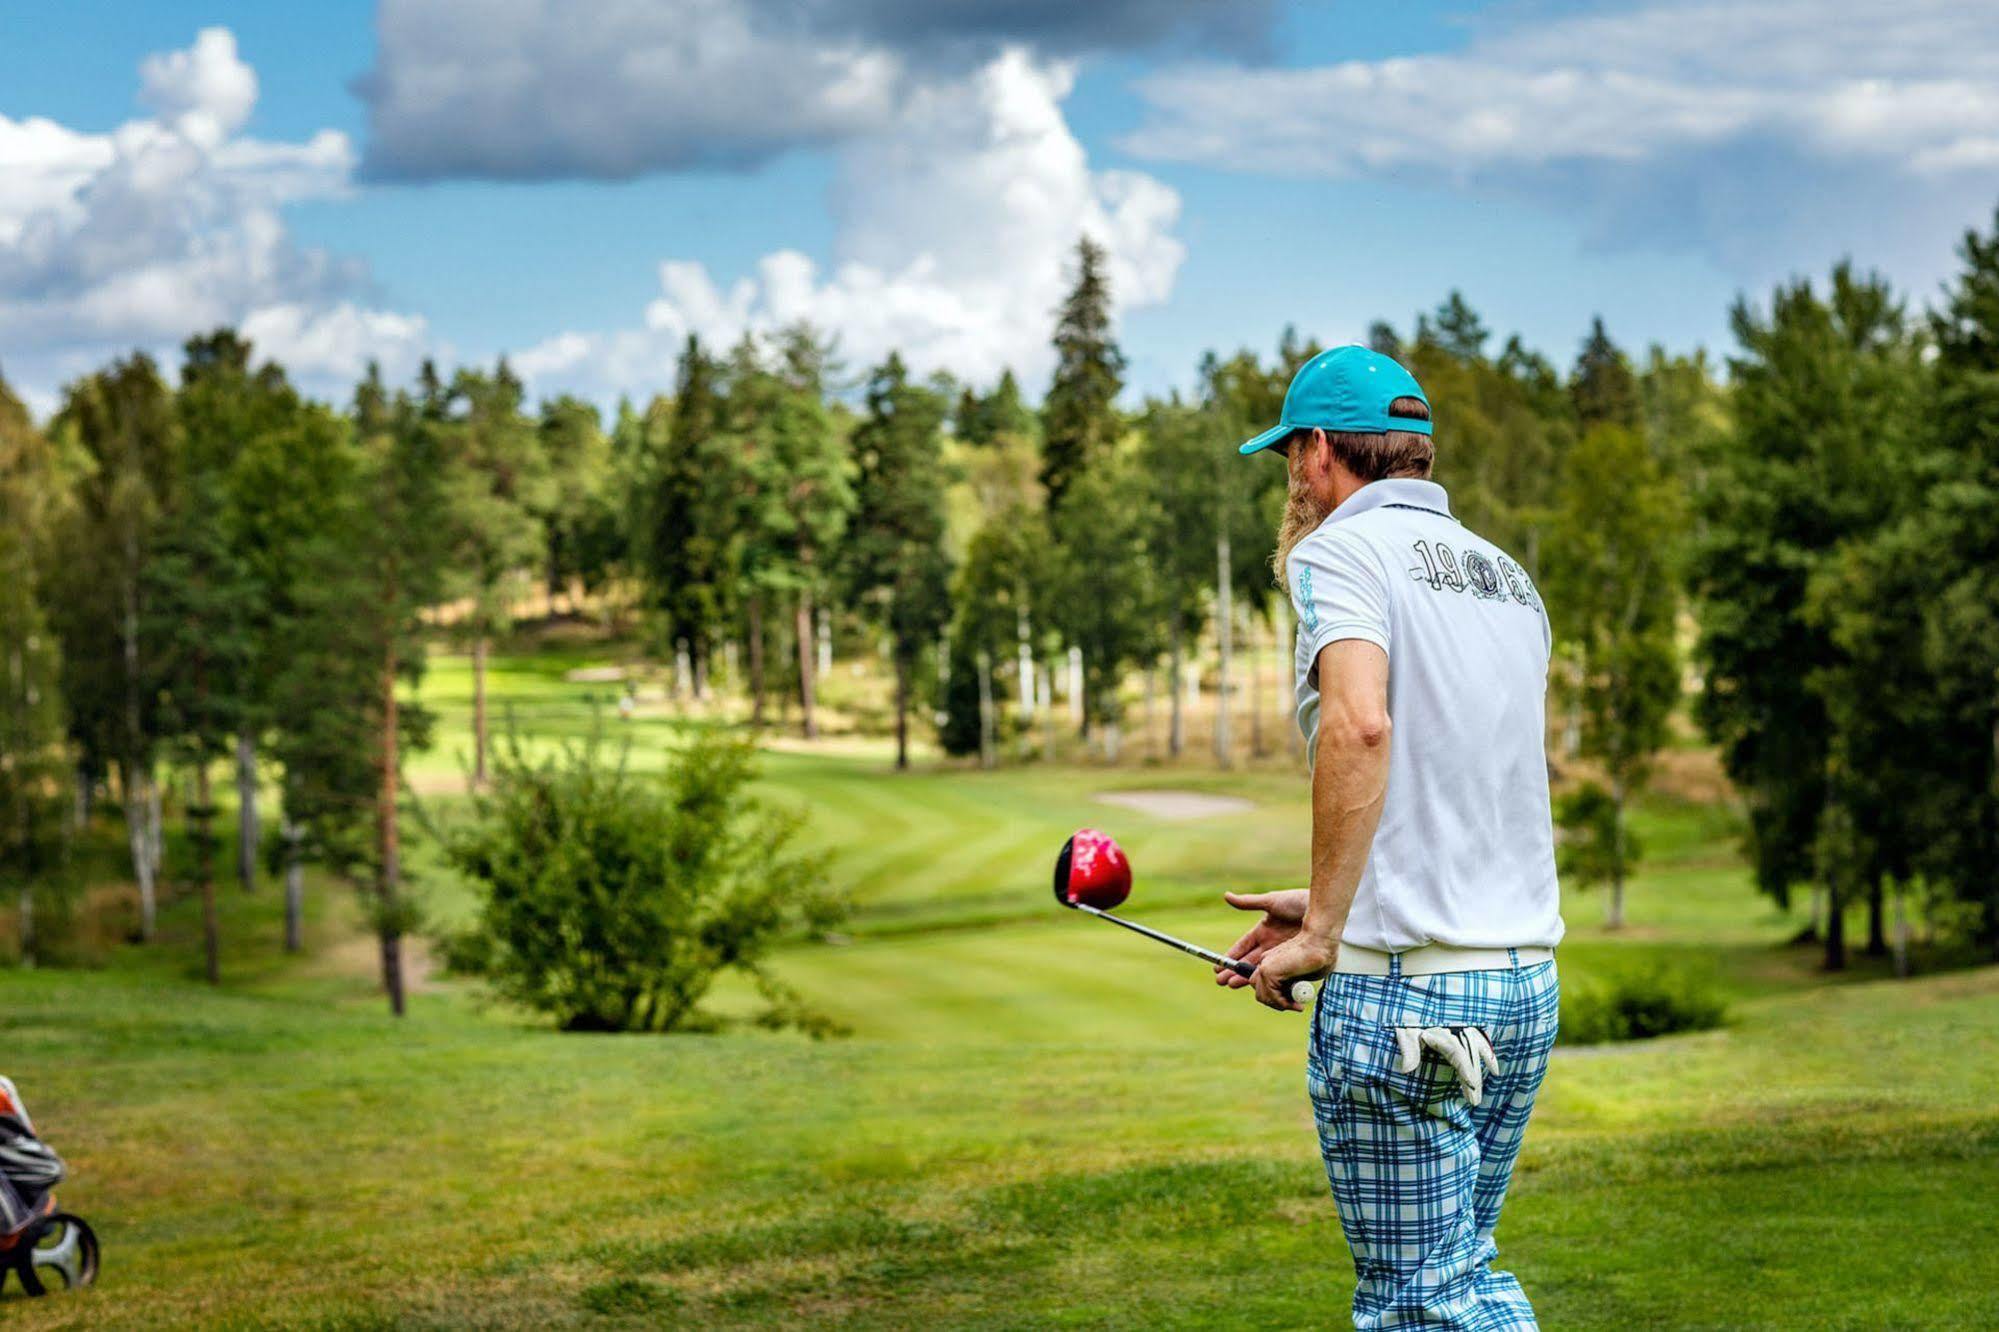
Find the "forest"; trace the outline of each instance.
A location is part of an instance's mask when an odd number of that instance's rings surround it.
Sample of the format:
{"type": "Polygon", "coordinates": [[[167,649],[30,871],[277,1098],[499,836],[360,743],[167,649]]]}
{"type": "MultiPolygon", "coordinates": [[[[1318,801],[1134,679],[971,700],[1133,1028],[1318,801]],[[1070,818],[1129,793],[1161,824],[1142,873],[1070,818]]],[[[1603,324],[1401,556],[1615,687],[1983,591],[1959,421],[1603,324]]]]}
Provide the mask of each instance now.
{"type": "MultiPolygon", "coordinates": [[[[180,820],[196,861],[209,979],[219,977],[217,879],[274,876],[288,885],[287,947],[298,948],[302,867],[318,865],[361,893],[391,1008],[405,1005],[403,940],[422,917],[403,868],[413,815],[404,758],[432,743],[432,718],[412,692],[439,643],[470,651],[474,683],[472,785],[487,783],[497,721],[485,684],[487,653],[524,618],[579,617],[639,637],[671,698],[733,727],[818,734],[817,682],[838,656],[882,663],[898,769],[929,739],[966,766],[1032,763],[1063,751],[1118,765],[1134,710],[1164,708],[1171,754],[1208,742],[1224,767],[1243,751],[1233,661],[1243,643],[1288,642],[1290,611],[1267,566],[1285,481],[1280,461],[1237,458],[1233,445],[1276,419],[1291,371],[1321,348],[1287,329],[1273,351],[1206,355],[1190,392],[1130,401],[1101,250],[1082,240],[1051,335],[1058,365],[1036,404],[1010,372],[989,386],[913,377],[898,357],[856,368],[809,326],[719,349],[690,338],[659,393],[609,413],[573,396],[533,402],[505,361],[388,384],[372,370],[345,403],[313,402],[230,328],[189,339],[176,379],[140,351],[75,380],[43,422],[0,384],[0,874],[15,890],[14,946],[25,963],[60,961],[59,924],[75,911],[72,849],[85,829],[115,818],[130,856],[132,939],[154,935],[166,821],[180,820]],[[1199,672],[1221,702],[1198,741],[1182,706],[1199,672]],[[233,784],[241,815],[225,848],[217,787],[233,784]]],[[[1499,339],[1459,292],[1405,327],[1375,322],[1368,342],[1410,366],[1436,406],[1439,479],[1461,520],[1515,553],[1543,589],[1557,638],[1550,726],[1567,879],[1607,887],[1613,928],[1639,847],[1626,818],[1665,750],[1714,743],[1743,814],[1756,887],[1781,902],[1805,893],[1828,969],[1857,947],[1905,961],[1910,923],[1990,955],[1999,945],[1999,578],[1999,231],[1963,237],[1959,275],[1927,309],[1853,262],[1737,301],[1726,356],[1626,350],[1598,320],[1569,358],[1499,339]],[[1844,906],[1865,903],[1866,939],[1846,939],[1844,906]]],[[[1285,747],[1268,702],[1251,709],[1247,760],[1285,747]]]]}

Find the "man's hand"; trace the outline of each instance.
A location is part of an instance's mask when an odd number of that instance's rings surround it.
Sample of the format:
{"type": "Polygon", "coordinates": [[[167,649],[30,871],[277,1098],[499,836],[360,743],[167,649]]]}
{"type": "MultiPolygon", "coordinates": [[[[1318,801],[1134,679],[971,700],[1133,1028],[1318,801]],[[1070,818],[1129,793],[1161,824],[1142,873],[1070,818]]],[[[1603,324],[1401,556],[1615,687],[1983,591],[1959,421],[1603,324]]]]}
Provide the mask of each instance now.
{"type": "MultiPolygon", "coordinates": [[[[1253,894],[1224,893],[1227,904],[1240,910],[1263,911],[1263,917],[1228,950],[1228,956],[1256,966],[1268,950],[1289,940],[1298,933],[1310,900],[1307,890],[1299,889],[1269,893],[1253,894]]],[[[1252,985],[1250,980],[1225,967],[1216,967],[1215,972],[1216,983],[1230,988],[1240,988],[1252,985]]]]}
{"type": "Polygon", "coordinates": [[[1291,982],[1301,979],[1319,980],[1332,970],[1338,950],[1338,941],[1301,929],[1290,938],[1262,953],[1251,983],[1258,1001],[1266,1006],[1282,1011],[1302,1011],[1303,1006],[1289,998],[1291,982]]]}

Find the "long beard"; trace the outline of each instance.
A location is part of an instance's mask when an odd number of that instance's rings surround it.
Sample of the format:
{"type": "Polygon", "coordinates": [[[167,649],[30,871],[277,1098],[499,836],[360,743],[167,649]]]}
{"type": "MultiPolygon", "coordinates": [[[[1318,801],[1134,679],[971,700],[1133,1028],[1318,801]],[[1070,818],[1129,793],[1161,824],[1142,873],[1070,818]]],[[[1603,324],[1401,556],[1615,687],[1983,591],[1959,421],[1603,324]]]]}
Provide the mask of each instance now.
{"type": "Polygon", "coordinates": [[[1276,549],[1272,558],[1272,568],[1277,584],[1284,586],[1288,556],[1298,543],[1321,525],[1331,510],[1312,495],[1295,470],[1290,474],[1286,505],[1278,532],[1276,549]]]}

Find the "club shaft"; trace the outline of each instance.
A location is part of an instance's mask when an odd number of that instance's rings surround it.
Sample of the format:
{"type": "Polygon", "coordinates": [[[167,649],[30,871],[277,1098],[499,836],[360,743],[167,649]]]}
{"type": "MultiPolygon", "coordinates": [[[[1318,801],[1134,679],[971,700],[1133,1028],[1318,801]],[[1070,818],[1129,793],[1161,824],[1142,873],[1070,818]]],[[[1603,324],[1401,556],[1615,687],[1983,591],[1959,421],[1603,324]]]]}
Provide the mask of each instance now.
{"type": "Polygon", "coordinates": [[[1255,971],[1254,965],[1230,958],[1100,909],[1076,902],[1075,908],[1204,960],[1215,966],[1224,967],[1245,978],[1252,976],[1255,971]]]}

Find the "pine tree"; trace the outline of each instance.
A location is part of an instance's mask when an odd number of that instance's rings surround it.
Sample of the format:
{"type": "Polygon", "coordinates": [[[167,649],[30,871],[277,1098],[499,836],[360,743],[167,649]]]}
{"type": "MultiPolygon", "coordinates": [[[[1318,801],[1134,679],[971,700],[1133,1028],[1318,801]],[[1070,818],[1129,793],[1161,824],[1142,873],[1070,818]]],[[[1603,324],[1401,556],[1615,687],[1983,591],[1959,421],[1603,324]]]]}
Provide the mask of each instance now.
{"type": "Polygon", "coordinates": [[[150,358],[140,353],[70,384],[52,428],[61,449],[74,452],[80,463],[77,483],[57,525],[47,579],[46,607],[61,644],[63,684],[72,737],[86,767],[116,763],[140,908],[140,936],[150,940],[156,922],[156,882],[162,846],[155,764],[161,738],[158,727],[159,651],[146,628],[159,622],[146,611],[147,570],[177,475],[180,447],[172,397],[150,358]]]}
{"type": "Polygon", "coordinates": [[[275,547],[296,537],[271,521],[270,508],[287,506],[292,497],[244,483],[242,462],[260,440],[287,428],[301,404],[280,368],[270,364],[252,369],[252,346],[231,329],[219,329],[185,343],[181,387],[174,405],[185,445],[184,472],[200,478],[210,501],[222,504],[205,519],[221,527],[222,549],[243,586],[232,591],[245,618],[240,638],[242,676],[226,686],[239,700],[234,754],[238,809],[237,876],[243,889],[254,888],[260,838],[257,755],[260,740],[280,706],[271,689],[277,666],[268,651],[278,589],[272,581],[274,566],[282,563],[283,552],[275,547]]]}
{"type": "Polygon", "coordinates": [[[1586,434],[1562,480],[1543,583],[1551,620],[1560,627],[1560,648],[1570,672],[1565,685],[1581,714],[1582,753],[1601,764],[1608,782],[1608,853],[1605,868],[1612,896],[1605,924],[1622,927],[1625,878],[1634,859],[1625,826],[1628,803],[1642,791],[1656,755],[1666,742],[1668,721],[1679,695],[1679,662],[1675,638],[1679,581],[1677,534],[1684,528],[1679,491],[1631,429],[1605,424],[1586,434]]]}
{"type": "MultiPolygon", "coordinates": [[[[1244,460],[1230,446],[1278,420],[1289,383],[1299,367],[1322,349],[1314,342],[1301,342],[1287,328],[1274,362],[1267,366],[1246,350],[1224,361],[1209,357],[1202,364],[1202,427],[1209,433],[1205,467],[1198,472],[1210,509],[1196,529],[1209,534],[1206,545],[1191,545],[1183,557],[1191,563],[1205,559],[1214,591],[1213,614],[1217,645],[1215,752],[1223,767],[1233,762],[1232,718],[1235,712],[1235,635],[1239,627],[1238,605],[1249,609],[1249,624],[1271,614],[1273,581],[1268,556],[1285,505],[1288,471],[1273,455],[1244,460]]],[[[1251,707],[1252,752],[1263,750],[1262,709],[1251,707]]],[[[1249,692],[1254,705],[1260,687],[1253,660],[1249,692]]]]}
{"type": "Polygon", "coordinates": [[[733,483],[737,468],[726,424],[731,383],[738,374],[754,373],[753,356],[726,370],[690,336],[680,356],[675,394],[670,404],[657,402],[648,423],[653,442],[648,454],[651,472],[643,481],[646,503],[638,554],[665,649],[671,655],[684,645],[693,672],[696,695],[704,693],[712,638],[724,622],[733,581],[730,576],[742,519],[733,483]]]}
{"type": "Polygon", "coordinates": [[[855,504],[850,458],[824,394],[831,356],[826,345],[810,327],[798,326],[780,336],[775,365],[767,367],[747,339],[731,358],[724,441],[736,468],[743,526],[741,555],[733,562],[749,592],[753,662],[760,654],[767,607],[789,601],[803,736],[816,738],[815,671],[812,648],[816,606],[825,595],[836,556],[855,504]]]}
{"type": "Polygon", "coordinates": [[[64,796],[70,769],[61,686],[61,651],[40,605],[40,568],[49,556],[44,549],[62,482],[51,447],[4,381],[0,379],[0,882],[13,889],[18,905],[18,948],[24,965],[40,961],[45,952],[37,932],[37,907],[63,886],[67,840],[63,824],[64,796]]]}
{"type": "Polygon", "coordinates": [[[1020,634],[1048,601],[1048,560],[1051,544],[1045,519],[1037,507],[1018,501],[994,511],[971,537],[963,563],[951,585],[951,656],[940,741],[948,754],[980,754],[984,764],[996,763],[998,734],[1004,712],[1004,697],[993,681],[1008,660],[1031,673],[1034,655],[1030,649],[1020,661],[1020,634]]]}
{"type": "Polygon", "coordinates": [[[449,422],[433,425],[450,449],[446,511],[450,544],[448,592],[466,600],[468,611],[459,629],[470,640],[473,659],[473,784],[483,787],[487,777],[489,736],[485,668],[491,640],[511,627],[511,607],[527,586],[528,573],[546,561],[546,536],[538,515],[549,507],[552,486],[536,428],[523,413],[523,387],[503,359],[491,375],[464,369],[455,375],[447,400],[454,412],[449,422]]]}
{"type": "Polygon", "coordinates": [[[1490,334],[1482,320],[1459,291],[1453,289],[1425,326],[1435,344],[1450,355],[1466,361],[1480,361],[1483,357],[1483,347],[1490,334]]]}
{"type": "Polygon", "coordinates": [[[1105,270],[1104,249],[1087,236],[1078,242],[1076,283],[1061,308],[1053,339],[1058,363],[1041,411],[1044,447],[1042,476],[1052,507],[1058,504],[1075,475],[1111,447],[1121,430],[1121,419],[1114,402],[1122,389],[1125,360],[1114,339],[1111,324],[1111,294],[1105,270]]]}
{"type": "MultiPolygon", "coordinates": [[[[1268,460],[1230,457],[1214,411],[1176,399],[1149,402],[1141,424],[1141,473],[1149,486],[1149,510],[1157,526],[1150,539],[1157,554],[1154,573],[1165,621],[1169,707],[1168,750],[1176,758],[1185,750],[1183,673],[1208,619],[1209,593],[1216,580],[1215,540],[1219,497],[1233,490],[1220,470],[1232,464],[1245,468],[1268,460]]],[[[1259,542],[1243,542],[1244,549],[1256,550],[1259,542]]]]}
{"type": "Polygon", "coordinates": [[[1999,213],[1989,234],[1967,233],[1960,244],[1962,270],[1932,321],[1934,396],[1916,407],[1922,440],[1927,447],[1925,474],[1945,482],[1929,489],[1902,542],[1907,558],[1919,562],[1927,663],[1937,682],[1937,719],[1925,737],[1924,751],[1944,773],[1927,798],[1929,832],[1922,867],[1981,905],[1981,932],[1985,945],[1999,956],[1999,888],[1995,888],[1991,867],[1999,861],[1999,491],[1999,306],[1999,213]]]}
{"type": "Polygon", "coordinates": [[[949,616],[949,561],[945,548],[944,471],[941,430],[945,414],[945,401],[932,390],[910,383],[901,358],[893,353],[870,377],[866,391],[866,413],[850,444],[855,467],[855,508],[845,541],[850,589],[888,633],[896,678],[897,769],[908,768],[908,717],[912,681],[920,653],[934,640],[949,616]]]}
{"type": "Polygon", "coordinates": [[[1034,416],[1025,404],[1012,371],[1008,368],[988,394],[981,397],[968,388],[962,392],[954,413],[953,432],[956,438],[968,444],[986,446],[1005,436],[1029,436],[1034,428],[1034,416]]]}
{"type": "Polygon", "coordinates": [[[601,586],[623,558],[622,527],[614,496],[611,443],[603,431],[595,405],[565,394],[542,405],[538,426],[541,455],[549,477],[542,504],[536,512],[547,538],[543,578],[551,610],[555,597],[579,583],[588,591],[601,586]]]}
{"type": "Polygon", "coordinates": [[[1797,883],[1821,884],[1828,901],[1825,942],[1828,967],[1845,965],[1843,909],[1862,885],[1846,832],[1853,824],[1855,789],[1842,775],[1852,769],[1828,711],[1825,672],[1852,669],[1823,619],[1806,611],[1811,581],[1851,543],[1866,540],[1893,515],[1879,500],[1915,419],[1908,396],[1910,349],[1899,308],[1884,284],[1840,266],[1824,299],[1805,281],[1777,288],[1766,315],[1739,301],[1731,316],[1741,351],[1731,359],[1733,427],[1719,442],[1698,501],[1703,533],[1693,564],[1705,681],[1698,714],[1748,805],[1757,885],[1783,903],[1797,883]]]}
{"type": "Polygon", "coordinates": [[[1159,648],[1159,590],[1148,540],[1158,528],[1148,506],[1146,488],[1132,462],[1106,452],[1081,473],[1054,512],[1052,527],[1058,552],[1053,580],[1055,619],[1067,642],[1080,649],[1084,663],[1084,726],[1099,730],[1107,758],[1116,760],[1122,711],[1117,689],[1128,668],[1151,657],[1159,648]]]}
{"type": "Polygon", "coordinates": [[[252,726],[255,627],[259,618],[258,587],[220,521],[229,503],[223,476],[208,464],[221,460],[198,457],[190,450],[188,467],[161,522],[153,552],[143,576],[144,636],[157,646],[158,728],[172,758],[193,769],[193,796],[186,808],[195,858],[195,880],[202,907],[205,974],[211,985],[221,980],[219,922],[214,868],[216,808],[209,779],[213,763],[228,753],[230,737],[245,734],[252,726]]]}
{"type": "Polygon", "coordinates": [[[432,719],[427,710],[400,698],[399,688],[419,682],[425,663],[423,612],[441,596],[451,540],[451,472],[456,463],[448,396],[434,375],[420,375],[417,395],[389,394],[373,366],[357,390],[352,416],[353,444],[345,444],[343,424],[317,415],[300,424],[317,435],[310,450],[322,459],[333,502],[302,564],[297,611],[286,623],[285,654],[290,666],[282,685],[293,722],[279,731],[274,751],[284,767],[286,813],[298,830],[302,853],[331,867],[366,891],[379,948],[383,985],[392,1012],[400,1017],[406,1004],[402,941],[419,916],[405,881],[401,829],[401,759],[404,751],[428,745],[432,719]]]}
{"type": "Polygon", "coordinates": [[[1609,338],[1599,315],[1593,319],[1591,331],[1585,340],[1570,380],[1570,393],[1578,423],[1584,432],[1601,423],[1634,428],[1640,424],[1638,389],[1628,358],[1609,338]]]}

